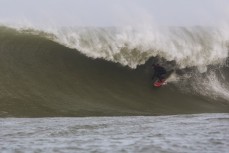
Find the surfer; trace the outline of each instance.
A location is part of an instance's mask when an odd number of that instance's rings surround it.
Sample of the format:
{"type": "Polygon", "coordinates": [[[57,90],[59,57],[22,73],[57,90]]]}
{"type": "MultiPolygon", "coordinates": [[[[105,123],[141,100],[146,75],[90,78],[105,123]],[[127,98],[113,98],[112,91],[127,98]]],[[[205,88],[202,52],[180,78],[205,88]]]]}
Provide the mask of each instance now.
{"type": "Polygon", "coordinates": [[[158,78],[160,82],[164,82],[163,81],[165,78],[165,74],[167,73],[166,69],[158,64],[153,64],[152,66],[154,70],[154,74],[152,78],[153,80],[156,76],[158,78]]]}

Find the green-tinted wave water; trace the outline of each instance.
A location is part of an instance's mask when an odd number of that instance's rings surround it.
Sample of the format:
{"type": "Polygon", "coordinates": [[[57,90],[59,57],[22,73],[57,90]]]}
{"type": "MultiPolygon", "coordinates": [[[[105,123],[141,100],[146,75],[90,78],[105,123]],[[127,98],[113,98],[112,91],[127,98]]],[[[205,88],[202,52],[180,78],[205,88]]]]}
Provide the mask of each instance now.
{"type": "Polygon", "coordinates": [[[151,78],[152,74],[151,64],[156,61],[160,61],[164,66],[173,65],[172,69],[177,66],[171,62],[157,56],[148,59],[145,64],[142,64],[135,69],[113,62],[99,58],[92,58],[86,56],[76,49],[71,49],[54,41],[55,36],[49,37],[45,34],[35,34],[27,31],[19,31],[1,26],[0,31],[0,117],[22,117],[83,116],[109,116],[132,115],[160,115],[177,114],[215,112],[229,112],[229,105],[227,97],[227,67],[210,66],[210,70],[203,74],[198,72],[194,67],[183,69],[176,69],[176,81],[171,81],[165,86],[158,89],[153,87],[151,78]],[[198,83],[198,80],[210,80],[215,77],[216,82],[205,82],[205,84],[198,83]]]}

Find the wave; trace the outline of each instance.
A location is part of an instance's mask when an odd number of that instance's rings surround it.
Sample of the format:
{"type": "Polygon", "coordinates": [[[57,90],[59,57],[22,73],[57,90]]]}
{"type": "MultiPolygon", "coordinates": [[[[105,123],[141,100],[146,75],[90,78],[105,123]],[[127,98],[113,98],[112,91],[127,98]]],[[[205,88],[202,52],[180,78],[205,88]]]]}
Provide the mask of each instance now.
{"type": "Polygon", "coordinates": [[[186,28],[182,27],[162,28],[158,31],[154,29],[149,30],[129,27],[127,28],[116,28],[112,27],[108,28],[74,27],[46,30],[36,28],[20,27],[21,28],[0,27],[0,92],[0,116],[36,117],[47,116],[102,116],[125,115],[156,115],[213,112],[228,112],[229,108],[228,99],[228,68],[226,64],[228,53],[227,40],[220,31],[214,28],[206,28],[200,27],[186,28]],[[152,86],[151,76],[152,76],[151,64],[157,62],[161,63],[168,69],[175,69],[175,72],[170,79],[168,85],[159,89],[154,89],[152,86]]]}

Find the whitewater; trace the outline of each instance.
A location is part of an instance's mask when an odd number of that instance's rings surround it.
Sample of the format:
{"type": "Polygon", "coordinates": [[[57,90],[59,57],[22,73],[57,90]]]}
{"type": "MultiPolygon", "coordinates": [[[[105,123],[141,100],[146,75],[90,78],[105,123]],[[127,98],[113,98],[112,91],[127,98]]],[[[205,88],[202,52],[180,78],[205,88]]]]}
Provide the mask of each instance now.
{"type": "Polygon", "coordinates": [[[175,61],[179,68],[183,68],[197,66],[201,69],[205,69],[207,65],[224,64],[228,56],[228,43],[229,39],[228,28],[227,26],[215,27],[192,26],[190,27],[159,27],[151,25],[135,26],[111,27],[56,27],[48,26],[48,27],[28,25],[6,25],[6,26],[15,28],[20,31],[24,31],[39,35],[40,34],[47,34],[44,36],[67,47],[75,49],[89,57],[96,58],[102,58],[106,60],[122,64],[131,68],[135,68],[139,65],[144,64],[150,57],[159,57],[164,59],[167,61],[175,61]]]}

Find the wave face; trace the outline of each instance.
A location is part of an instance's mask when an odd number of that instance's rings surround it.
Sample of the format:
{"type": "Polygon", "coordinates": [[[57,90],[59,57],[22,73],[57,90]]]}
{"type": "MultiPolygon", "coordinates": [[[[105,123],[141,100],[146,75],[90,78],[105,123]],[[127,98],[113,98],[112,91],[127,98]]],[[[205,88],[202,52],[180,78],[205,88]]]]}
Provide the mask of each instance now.
{"type": "Polygon", "coordinates": [[[228,40],[225,34],[219,30],[212,28],[197,27],[189,28],[163,28],[159,29],[145,28],[143,31],[138,28],[81,28],[63,28],[48,30],[22,28],[18,29],[0,26],[0,116],[32,117],[55,116],[103,116],[126,115],[156,115],[213,112],[229,112],[229,87],[228,83],[229,73],[227,65],[228,51],[228,40]],[[163,65],[168,69],[176,69],[175,73],[169,78],[168,85],[159,89],[154,89],[152,86],[151,76],[152,76],[151,64],[157,62],[163,65]]]}

